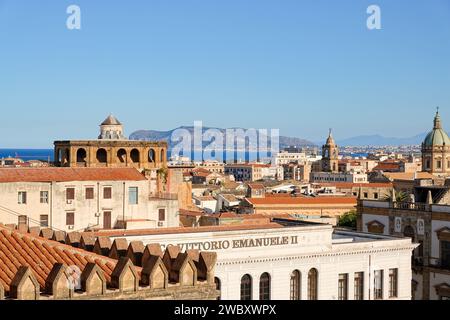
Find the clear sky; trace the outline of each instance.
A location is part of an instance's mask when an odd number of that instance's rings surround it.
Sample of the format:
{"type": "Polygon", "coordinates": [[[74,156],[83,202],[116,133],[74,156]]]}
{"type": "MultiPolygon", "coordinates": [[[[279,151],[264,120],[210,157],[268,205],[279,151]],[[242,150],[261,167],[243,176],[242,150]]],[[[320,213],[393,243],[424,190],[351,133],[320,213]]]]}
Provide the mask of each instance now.
{"type": "Polygon", "coordinates": [[[279,128],[282,135],[295,136],[315,140],[323,139],[331,126],[337,140],[361,134],[381,134],[387,136],[406,137],[430,130],[436,106],[440,106],[444,126],[450,131],[450,0],[326,0],[131,0],[127,1],[85,0],[25,0],[0,0],[0,147],[51,147],[53,140],[73,138],[97,138],[99,123],[111,112],[124,123],[127,134],[139,129],[167,130],[183,125],[192,125],[194,120],[202,120],[206,126],[231,127],[279,128]],[[367,30],[367,6],[377,4],[381,9],[382,30],[367,30]],[[66,29],[67,8],[71,3],[81,7],[81,30],[66,29]]]}

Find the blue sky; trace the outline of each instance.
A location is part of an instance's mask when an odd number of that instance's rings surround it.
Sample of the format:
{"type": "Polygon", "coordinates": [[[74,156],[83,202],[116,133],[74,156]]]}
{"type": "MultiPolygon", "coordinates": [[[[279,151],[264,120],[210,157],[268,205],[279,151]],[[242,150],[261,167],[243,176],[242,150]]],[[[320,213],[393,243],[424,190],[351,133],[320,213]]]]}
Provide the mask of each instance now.
{"type": "Polygon", "coordinates": [[[0,0],[0,106],[1,110],[0,147],[51,147],[52,140],[74,138],[97,138],[98,124],[111,112],[126,125],[126,133],[141,129],[167,130],[201,119],[206,126],[230,127],[279,128],[282,135],[295,136],[316,140],[323,139],[331,126],[337,139],[363,134],[382,134],[388,136],[406,137],[430,130],[436,105],[440,106],[444,125],[450,131],[450,0],[409,1],[405,0],[339,0],[141,0],[120,1],[92,0],[50,1],[0,0]],[[71,3],[81,7],[81,30],[67,30],[66,25],[66,9],[71,3]],[[377,4],[381,7],[382,30],[367,30],[367,6],[377,4]]]}

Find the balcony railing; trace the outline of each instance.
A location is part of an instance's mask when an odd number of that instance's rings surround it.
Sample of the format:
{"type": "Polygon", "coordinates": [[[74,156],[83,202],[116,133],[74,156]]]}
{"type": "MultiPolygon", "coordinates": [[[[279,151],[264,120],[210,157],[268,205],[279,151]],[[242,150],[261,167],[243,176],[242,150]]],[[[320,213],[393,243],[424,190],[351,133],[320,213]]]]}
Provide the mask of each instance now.
{"type": "Polygon", "coordinates": [[[164,199],[165,200],[178,200],[178,194],[174,193],[160,192],[156,192],[158,193],[154,193],[150,194],[149,199],[152,200],[164,199]]]}
{"type": "Polygon", "coordinates": [[[424,211],[429,211],[431,210],[431,206],[427,204],[423,203],[419,203],[399,202],[394,202],[391,207],[395,209],[409,210],[424,211]]]}

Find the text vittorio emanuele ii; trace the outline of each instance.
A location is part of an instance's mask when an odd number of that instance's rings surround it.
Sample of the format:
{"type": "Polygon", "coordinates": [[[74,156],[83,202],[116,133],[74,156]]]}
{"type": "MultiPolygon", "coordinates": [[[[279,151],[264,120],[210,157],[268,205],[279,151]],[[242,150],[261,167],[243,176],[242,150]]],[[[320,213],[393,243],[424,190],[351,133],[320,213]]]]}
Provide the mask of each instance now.
{"type": "Polygon", "coordinates": [[[281,237],[269,237],[265,238],[245,239],[228,240],[214,241],[196,242],[186,243],[180,243],[174,244],[180,247],[181,250],[197,249],[202,251],[217,250],[237,249],[242,248],[269,247],[273,246],[290,245],[294,245],[298,244],[298,236],[285,236],[281,237]]]}

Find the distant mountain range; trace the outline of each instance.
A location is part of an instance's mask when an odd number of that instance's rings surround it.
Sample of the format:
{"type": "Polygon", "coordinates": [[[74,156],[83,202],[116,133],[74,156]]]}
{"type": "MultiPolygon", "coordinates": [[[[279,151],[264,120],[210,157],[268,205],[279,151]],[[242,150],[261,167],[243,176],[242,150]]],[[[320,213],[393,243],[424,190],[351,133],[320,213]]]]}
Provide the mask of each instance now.
{"type": "MultiPolygon", "coordinates": [[[[391,137],[387,137],[380,135],[362,135],[336,141],[339,146],[388,146],[411,145],[420,145],[424,139],[427,133],[422,133],[414,136],[403,138],[391,137]]],[[[181,127],[167,131],[145,130],[139,130],[134,132],[130,135],[130,139],[135,140],[168,141],[170,150],[179,142],[172,141],[171,137],[176,130],[183,129],[190,133],[193,138],[194,128],[193,126],[183,126],[181,127]]],[[[280,150],[286,147],[292,146],[305,147],[313,147],[322,145],[326,140],[313,142],[305,139],[293,137],[280,136],[280,150]]],[[[225,136],[226,129],[207,127],[203,127],[203,132],[209,129],[217,129],[225,136]]],[[[203,148],[210,144],[210,142],[203,142],[203,148]]],[[[256,145],[252,145],[249,149],[256,148],[256,145]]],[[[232,129],[238,129],[247,130],[242,128],[229,128],[232,129]]],[[[268,138],[270,147],[270,132],[268,138]]],[[[244,141],[238,141],[241,143],[244,141]]]]}
{"type": "Polygon", "coordinates": [[[411,145],[420,145],[426,137],[427,133],[423,133],[410,137],[402,138],[390,137],[386,137],[379,135],[365,135],[357,136],[341,140],[337,140],[337,144],[341,146],[388,146],[411,145]]]}
{"type": "MultiPolygon", "coordinates": [[[[145,130],[141,130],[134,132],[130,135],[130,140],[136,140],[167,141],[169,144],[169,149],[171,149],[180,142],[172,142],[172,137],[173,133],[177,130],[186,130],[190,133],[192,138],[194,135],[194,126],[183,126],[181,127],[167,131],[145,130]]],[[[279,143],[279,148],[282,149],[289,146],[293,146],[306,147],[306,146],[313,147],[316,145],[313,142],[300,138],[280,136],[279,143]]],[[[225,138],[227,129],[217,128],[203,127],[203,133],[209,129],[215,129],[220,131],[225,138]]],[[[270,149],[270,132],[268,132],[267,140],[268,142],[268,146],[270,149]]],[[[249,151],[252,151],[253,147],[256,150],[257,145],[250,145],[249,151]]],[[[207,141],[203,143],[203,148],[209,145],[211,143],[207,141]]],[[[244,143],[243,139],[238,139],[237,143],[244,143]]],[[[238,129],[247,130],[242,128],[229,128],[231,129],[238,130],[238,129]]],[[[261,136],[260,135],[260,139],[265,137],[261,136]]]]}

